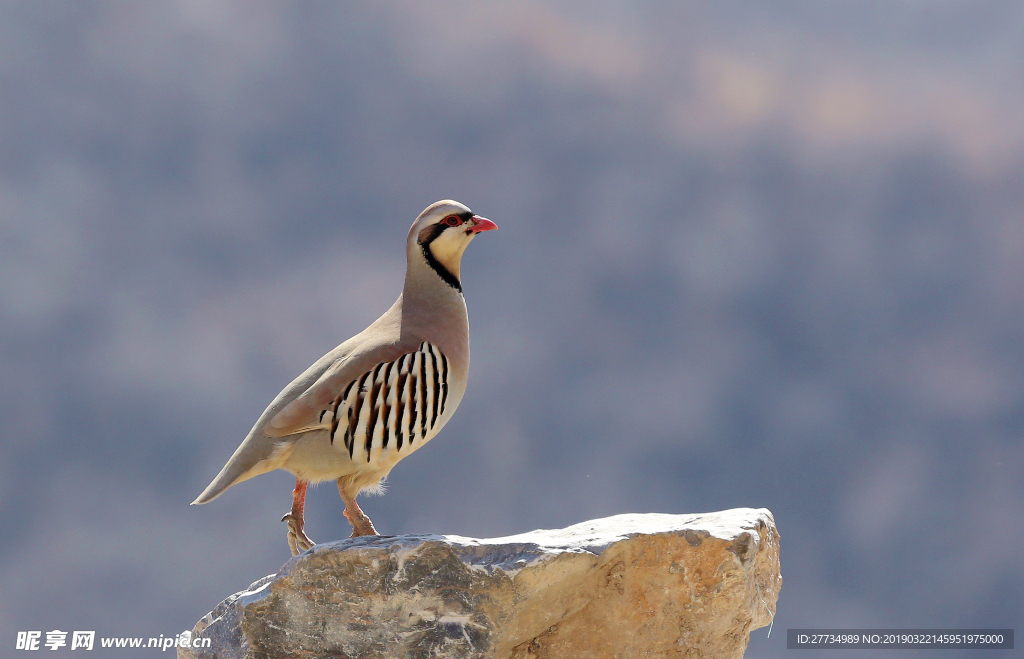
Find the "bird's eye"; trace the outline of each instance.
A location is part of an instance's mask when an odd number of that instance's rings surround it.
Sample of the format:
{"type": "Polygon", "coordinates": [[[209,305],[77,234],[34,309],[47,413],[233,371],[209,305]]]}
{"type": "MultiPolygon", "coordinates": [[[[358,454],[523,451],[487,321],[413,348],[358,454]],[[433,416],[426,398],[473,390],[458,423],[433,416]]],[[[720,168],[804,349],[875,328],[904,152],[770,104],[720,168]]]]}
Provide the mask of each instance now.
{"type": "Polygon", "coordinates": [[[453,227],[458,226],[464,221],[456,215],[452,215],[444,218],[443,223],[447,225],[453,227]]]}

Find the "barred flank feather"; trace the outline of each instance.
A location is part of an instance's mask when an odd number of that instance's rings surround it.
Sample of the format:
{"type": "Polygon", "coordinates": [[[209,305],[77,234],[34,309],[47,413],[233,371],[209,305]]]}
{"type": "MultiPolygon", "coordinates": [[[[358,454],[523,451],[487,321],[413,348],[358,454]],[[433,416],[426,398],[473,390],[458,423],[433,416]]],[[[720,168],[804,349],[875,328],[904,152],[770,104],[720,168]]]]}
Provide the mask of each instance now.
{"type": "Polygon", "coordinates": [[[339,428],[344,429],[343,444],[352,459],[370,462],[376,449],[382,455],[387,451],[410,450],[416,441],[422,443],[432,438],[438,421],[443,415],[448,396],[449,363],[443,352],[428,342],[423,342],[417,351],[403,355],[396,361],[379,364],[356,379],[320,415],[320,421],[329,429],[332,444],[339,428]]]}

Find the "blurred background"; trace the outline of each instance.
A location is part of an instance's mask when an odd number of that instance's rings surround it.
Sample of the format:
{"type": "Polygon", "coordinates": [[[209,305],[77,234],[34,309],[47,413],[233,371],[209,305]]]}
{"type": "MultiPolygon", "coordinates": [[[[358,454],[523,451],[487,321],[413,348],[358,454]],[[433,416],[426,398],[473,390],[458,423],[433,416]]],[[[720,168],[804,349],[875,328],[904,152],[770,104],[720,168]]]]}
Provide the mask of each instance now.
{"type": "MultiPolygon", "coordinates": [[[[167,636],[189,628],[222,599],[281,566],[289,556],[281,516],[290,506],[291,477],[279,471],[234,487],[211,505],[190,507],[277,392],[323,353],[366,326],[395,300],[403,282],[405,233],[416,214],[436,199],[457,198],[501,227],[475,241],[463,260],[463,281],[474,332],[469,393],[441,437],[393,470],[387,495],[362,501],[382,534],[445,533],[489,538],[627,512],[690,513],[745,506],[770,508],[781,530],[783,583],[773,635],[753,631],[748,657],[784,657],[787,627],[1022,627],[1024,519],[1024,6],[1015,2],[407,2],[127,1],[3,3],[0,7],[0,442],[0,646],[12,648],[16,630],[96,630],[98,636],[167,636]]],[[[318,542],[350,534],[335,488],[327,483],[309,495],[307,531],[318,542]]]]}

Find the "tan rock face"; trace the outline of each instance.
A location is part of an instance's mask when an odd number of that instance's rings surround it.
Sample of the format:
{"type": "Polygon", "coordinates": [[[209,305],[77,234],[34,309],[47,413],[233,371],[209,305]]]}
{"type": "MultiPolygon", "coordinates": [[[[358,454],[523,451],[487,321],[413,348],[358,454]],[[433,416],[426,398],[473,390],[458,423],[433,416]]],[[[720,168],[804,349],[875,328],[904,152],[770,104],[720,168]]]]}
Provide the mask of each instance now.
{"type": "Polygon", "coordinates": [[[621,515],[551,531],[539,531],[506,538],[479,540],[454,536],[409,536],[358,538],[319,545],[287,562],[281,571],[228,598],[196,625],[193,638],[211,638],[210,649],[179,650],[179,659],[288,657],[487,658],[543,659],[637,657],[742,657],[751,630],[769,625],[780,587],[779,537],[769,510],[738,509],[702,515],[621,515]]]}

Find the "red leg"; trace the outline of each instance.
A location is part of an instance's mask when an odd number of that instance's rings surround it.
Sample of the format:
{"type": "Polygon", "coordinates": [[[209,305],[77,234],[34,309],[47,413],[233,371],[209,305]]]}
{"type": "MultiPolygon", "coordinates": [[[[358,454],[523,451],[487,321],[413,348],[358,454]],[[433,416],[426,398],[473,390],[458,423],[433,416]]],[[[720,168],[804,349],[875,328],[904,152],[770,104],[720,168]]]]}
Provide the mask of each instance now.
{"type": "Polygon", "coordinates": [[[315,543],[304,534],[304,505],[308,482],[297,478],[293,494],[293,502],[291,511],[283,517],[282,521],[288,521],[288,542],[292,555],[296,555],[311,548],[315,543]]]}
{"type": "Polygon", "coordinates": [[[373,525],[370,519],[360,508],[356,502],[356,496],[348,494],[343,484],[343,478],[338,478],[338,487],[339,493],[346,507],[344,513],[346,517],[353,526],[353,532],[351,537],[355,537],[373,535],[379,535],[373,525]]]}

